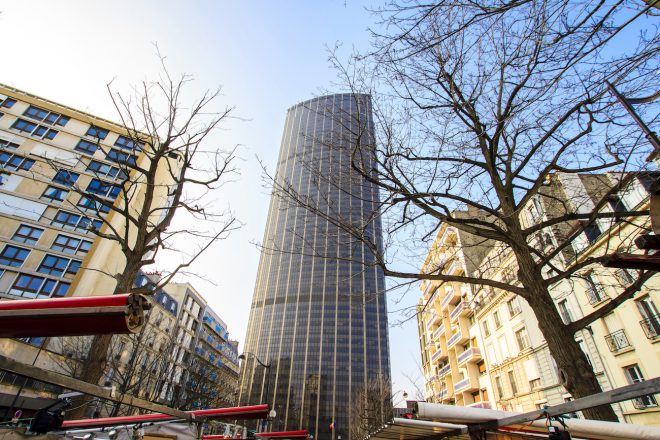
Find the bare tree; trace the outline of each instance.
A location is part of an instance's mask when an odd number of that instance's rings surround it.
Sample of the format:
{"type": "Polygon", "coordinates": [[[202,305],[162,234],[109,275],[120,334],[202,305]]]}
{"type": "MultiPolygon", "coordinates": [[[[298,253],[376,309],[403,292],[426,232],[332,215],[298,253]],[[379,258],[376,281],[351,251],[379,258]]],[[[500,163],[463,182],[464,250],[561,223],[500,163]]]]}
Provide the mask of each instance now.
{"type": "MultiPolygon", "coordinates": [[[[302,206],[366,244],[385,275],[409,282],[421,279],[442,282],[461,282],[509,291],[524,298],[534,311],[550,350],[559,367],[563,384],[576,398],[601,391],[595,375],[573,334],[632,296],[653,274],[641,270],[616,299],[575,323],[563,324],[550,291],[560,283],[573,282],[604,261],[604,255],[582,253],[576,242],[604,222],[638,222],[629,236],[611,236],[603,250],[632,248],[632,237],[644,229],[648,206],[612,206],[613,197],[630,190],[639,174],[626,171],[643,171],[649,151],[642,134],[608,93],[605,81],[615,82],[628,94],[651,95],[658,79],[653,60],[659,49],[657,28],[649,26],[651,5],[639,3],[552,0],[543,2],[443,2],[427,4],[414,1],[392,4],[380,11],[384,32],[374,32],[374,51],[356,55],[347,64],[333,58],[350,91],[372,93],[375,101],[375,120],[338,121],[354,144],[349,172],[380,187],[381,200],[371,220],[383,215],[385,251],[369,232],[367,223],[335,214],[330,197],[313,199],[296,191],[291,183],[274,177],[274,192],[294,206],[302,206]],[[418,259],[442,222],[494,244],[500,248],[477,273],[447,274],[451,261],[435,264],[420,273],[404,263],[418,259]],[[602,183],[598,189],[581,194],[562,193],[561,177],[579,179],[586,174],[602,183]],[[501,255],[514,254],[516,266],[511,275],[502,280],[490,276],[501,255]],[[546,216],[530,221],[524,210],[539,199],[550,208],[546,216]],[[553,235],[552,244],[539,239],[545,232],[553,235]]],[[[301,163],[312,175],[319,188],[346,191],[336,176],[325,175],[312,163],[301,163]]],[[[612,408],[608,405],[584,411],[588,418],[617,420],[612,408]]],[[[298,251],[333,258],[308,244],[298,251]]],[[[656,123],[657,113],[641,108],[642,114],[656,123]]],[[[337,148],[333,142],[325,142],[328,149],[337,148]]]]}
{"type": "MultiPolygon", "coordinates": [[[[112,295],[132,291],[134,281],[140,269],[155,262],[160,250],[176,250],[177,244],[185,240],[199,243],[198,248],[159,282],[159,287],[171,281],[175,274],[191,264],[216,241],[223,238],[239,225],[231,213],[215,213],[207,208],[202,196],[224,183],[234,172],[235,150],[223,151],[219,149],[208,151],[207,138],[230,114],[230,108],[217,111],[213,108],[220,91],[208,92],[190,105],[184,101],[185,86],[192,80],[189,75],[172,78],[163,64],[163,75],[157,82],[143,82],[132,98],[116,92],[108,85],[109,92],[126,132],[121,150],[110,150],[99,142],[97,147],[107,149],[106,153],[117,163],[123,178],[119,184],[101,183],[100,188],[84,188],[72,185],[72,189],[87,198],[91,207],[97,211],[98,219],[90,222],[90,229],[101,238],[114,242],[121,250],[124,260],[120,270],[110,274],[115,282],[112,295]],[[172,229],[172,219],[183,211],[194,219],[183,229],[172,229]],[[208,231],[196,230],[194,221],[212,223],[208,231]],[[110,193],[118,196],[116,202],[109,198],[110,193]]],[[[94,336],[80,379],[96,384],[105,370],[112,335],[94,336]]],[[[81,406],[71,417],[79,417],[85,409],[81,406]]]]}
{"type": "Polygon", "coordinates": [[[365,438],[391,420],[393,416],[393,407],[391,399],[391,383],[388,377],[379,376],[370,379],[367,383],[359,388],[355,395],[355,405],[350,416],[350,438],[357,439],[365,438]]]}

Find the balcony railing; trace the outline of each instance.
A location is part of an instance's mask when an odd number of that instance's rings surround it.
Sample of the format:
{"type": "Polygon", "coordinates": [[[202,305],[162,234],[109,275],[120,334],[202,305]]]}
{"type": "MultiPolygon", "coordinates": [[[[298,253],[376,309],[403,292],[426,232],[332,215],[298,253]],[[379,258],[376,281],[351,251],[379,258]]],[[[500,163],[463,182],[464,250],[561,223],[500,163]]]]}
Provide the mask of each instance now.
{"type": "Polygon", "coordinates": [[[454,319],[467,307],[466,302],[462,301],[450,312],[450,319],[454,319]]]}
{"type": "Polygon", "coordinates": [[[488,401],[479,401],[481,402],[476,402],[472,404],[467,405],[468,407],[473,408],[492,409],[491,403],[488,401]]]}
{"type": "Polygon", "coordinates": [[[458,382],[454,385],[454,389],[455,391],[459,391],[465,388],[469,385],[470,381],[469,377],[458,382]]]}
{"type": "Polygon", "coordinates": [[[442,299],[441,304],[441,308],[444,308],[451,300],[454,295],[454,292],[452,288],[446,290],[446,294],[444,298],[442,299]]]}
{"type": "Polygon", "coordinates": [[[474,347],[467,350],[462,353],[457,357],[457,361],[459,364],[469,359],[470,357],[475,356],[480,356],[480,352],[479,348],[474,347]]]}
{"type": "Polygon", "coordinates": [[[445,329],[443,324],[441,324],[439,328],[434,331],[433,336],[434,339],[438,338],[443,332],[444,334],[445,329]]]}
{"type": "Polygon", "coordinates": [[[606,342],[611,352],[617,352],[627,348],[632,347],[631,346],[625,333],[624,330],[619,330],[605,336],[606,342]]]}
{"type": "Polygon", "coordinates": [[[654,315],[639,322],[646,335],[648,339],[654,339],[660,337],[660,315],[654,315]]]}
{"type": "Polygon", "coordinates": [[[447,342],[447,346],[450,347],[460,339],[462,335],[460,329],[458,332],[451,336],[447,342]]]}
{"type": "Polygon", "coordinates": [[[451,365],[449,364],[447,364],[439,370],[438,375],[439,376],[443,376],[448,373],[451,369],[451,365]]]}
{"type": "Polygon", "coordinates": [[[437,359],[441,357],[442,353],[442,351],[443,350],[439,349],[431,356],[432,361],[436,361],[437,359]]]}
{"type": "Polygon", "coordinates": [[[431,327],[435,321],[438,317],[439,316],[435,313],[433,313],[431,317],[427,320],[427,327],[431,327]]]}
{"type": "Polygon", "coordinates": [[[586,290],[589,302],[592,305],[596,304],[606,299],[608,295],[604,291],[602,287],[594,283],[589,283],[586,290]]]}

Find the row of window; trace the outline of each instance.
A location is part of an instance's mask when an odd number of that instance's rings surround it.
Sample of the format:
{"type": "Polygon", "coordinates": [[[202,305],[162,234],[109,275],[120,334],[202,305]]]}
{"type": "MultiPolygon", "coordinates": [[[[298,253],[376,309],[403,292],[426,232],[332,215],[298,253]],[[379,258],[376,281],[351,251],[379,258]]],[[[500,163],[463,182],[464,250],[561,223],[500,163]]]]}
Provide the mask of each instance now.
{"type": "Polygon", "coordinates": [[[4,151],[0,151],[0,166],[2,166],[6,169],[19,170],[27,171],[34,165],[35,161],[33,160],[17,154],[11,154],[4,151]]]}
{"type": "Polygon", "coordinates": [[[62,297],[66,295],[70,286],[70,282],[58,281],[42,277],[25,274],[19,274],[12,287],[10,288],[9,293],[16,296],[20,296],[28,298],[37,298],[62,297]]]}
{"type": "Polygon", "coordinates": [[[4,139],[0,139],[0,148],[11,150],[14,150],[18,148],[19,146],[19,144],[12,142],[9,141],[4,139]]]}
{"type": "MultiPolygon", "coordinates": [[[[46,254],[41,263],[37,268],[37,272],[60,277],[66,274],[71,274],[75,275],[78,271],[81,264],[80,260],[71,259],[50,254],[46,254]]],[[[13,267],[20,267],[27,258],[31,251],[27,249],[7,244],[0,254],[0,264],[13,267]]]]}
{"type": "MultiPolygon", "coordinates": [[[[105,157],[106,159],[114,162],[119,164],[123,164],[131,166],[135,166],[136,162],[136,156],[129,153],[127,153],[114,149],[110,149],[105,157]]],[[[98,150],[99,146],[97,143],[93,143],[83,139],[81,139],[78,143],[74,149],[78,151],[88,155],[92,155],[98,150]]]]}
{"type": "Polygon", "coordinates": [[[38,107],[31,104],[25,111],[23,115],[36,120],[44,122],[51,125],[56,124],[56,125],[65,126],[71,118],[62,115],[58,113],[49,111],[38,107]]]}
{"type": "MultiPolygon", "coordinates": [[[[521,312],[521,309],[519,299],[516,297],[512,297],[507,303],[507,309],[509,314],[509,318],[512,318],[521,312]]],[[[492,314],[492,316],[496,329],[499,329],[502,325],[502,321],[500,317],[499,310],[495,310],[492,314]]],[[[491,335],[491,331],[489,325],[488,316],[482,323],[482,328],[485,337],[489,337],[491,335]]]]}
{"type": "MultiPolygon", "coordinates": [[[[92,243],[91,241],[78,238],[59,233],[51,245],[50,249],[73,255],[83,255],[90,250],[92,243]]],[[[44,231],[43,229],[27,225],[21,224],[14,234],[11,239],[16,242],[24,243],[30,245],[36,244],[44,231]]],[[[5,251],[3,251],[4,256],[5,251]]]]}
{"type": "Polygon", "coordinates": [[[11,127],[12,128],[38,138],[43,139],[47,139],[52,140],[59,133],[57,130],[51,129],[46,126],[41,125],[22,119],[18,118],[11,127]]]}
{"type": "Polygon", "coordinates": [[[80,232],[86,233],[92,230],[98,231],[102,224],[102,220],[95,219],[82,215],[62,210],[59,210],[51,222],[51,225],[55,225],[67,229],[71,229],[80,232]]]}

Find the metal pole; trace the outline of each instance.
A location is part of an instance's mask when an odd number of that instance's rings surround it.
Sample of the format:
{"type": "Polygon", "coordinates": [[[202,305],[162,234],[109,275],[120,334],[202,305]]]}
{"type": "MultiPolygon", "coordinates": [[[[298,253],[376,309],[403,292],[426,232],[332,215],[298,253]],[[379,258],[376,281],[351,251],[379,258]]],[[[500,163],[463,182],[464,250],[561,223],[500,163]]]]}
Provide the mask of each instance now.
{"type": "Polygon", "coordinates": [[[654,151],[648,159],[649,161],[654,156],[660,153],[660,141],[657,136],[643,121],[636,112],[629,101],[622,95],[618,91],[608,80],[606,83],[611,92],[617,99],[630,115],[640,128],[644,131],[646,139],[650,142],[654,149],[654,151]]]}

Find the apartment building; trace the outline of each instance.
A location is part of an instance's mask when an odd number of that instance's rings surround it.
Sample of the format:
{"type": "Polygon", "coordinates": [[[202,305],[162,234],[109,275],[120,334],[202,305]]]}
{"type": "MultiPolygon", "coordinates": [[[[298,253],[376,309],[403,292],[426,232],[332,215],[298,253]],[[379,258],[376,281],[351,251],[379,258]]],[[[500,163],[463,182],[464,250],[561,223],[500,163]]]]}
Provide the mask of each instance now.
{"type": "MultiPolygon", "coordinates": [[[[558,370],[541,334],[535,316],[525,301],[505,291],[488,287],[459,286],[462,290],[461,299],[457,298],[454,283],[439,283],[423,282],[418,322],[428,400],[459,405],[475,405],[515,411],[529,411],[547,405],[558,404],[573,398],[561,385],[558,370]],[[463,336],[466,329],[470,338],[463,336]]],[[[635,296],[612,312],[576,333],[576,338],[592,366],[603,389],[610,389],[658,376],[658,332],[660,325],[657,308],[659,280],[656,275],[635,296]]],[[[521,215],[522,224],[531,225],[544,220],[558,209],[557,204],[574,212],[591,212],[621,175],[570,175],[558,173],[553,175],[538,197],[532,200],[521,215]]],[[[570,281],[563,281],[551,286],[551,293],[564,322],[576,321],[601,307],[631,284],[634,274],[622,269],[610,269],[597,266],[570,281]]],[[[576,236],[570,246],[557,253],[553,259],[554,268],[561,270],[589,258],[623,248],[630,249],[636,235],[648,228],[649,218],[644,216],[626,221],[597,220],[576,236]]],[[[511,251],[491,244],[473,272],[466,272],[476,276],[516,284],[517,265],[511,251]]],[[[626,190],[610,197],[600,210],[641,211],[647,209],[652,176],[641,174],[634,177],[626,190]]],[[[447,260],[450,255],[461,255],[465,233],[456,230],[457,239],[449,234],[453,228],[442,225],[422,270],[427,272],[447,260]]],[[[657,396],[647,396],[634,401],[613,405],[620,420],[641,424],[658,423],[657,396]]],[[[544,250],[551,249],[573,232],[570,223],[561,227],[545,228],[534,237],[535,245],[544,250]]],[[[465,273],[449,267],[443,273],[465,273]]],[[[549,269],[544,276],[551,277],[554,273],[549,269]]]]}
{"type": "MultiPolygon", "coordinates": [[[[110,205],[121,202],[120,189],[129,174],[128,164],[140,163],[142,145],[135,144],[123,127],[112,122],[0,84],[0,300],[60,297],[74,295],[95,295],[112,293],[114,279],[96,270],[113,273],[122,267],[123,259],[115,244],[98,238],[93,232],[102,227],[102,219],[111,219],[110,205]]],[[[51,397],[58,389],[0,373],[0,410],[20,403],[28,410],[44,404],[36,398],[51,397]],[[19,403],[15,397],[20,388],[22,397],[19,403]]],[[[0,340],[0,351],[26,363],[59,369],[50,359],[59,355],[45,338],[32,338],[24,341],[0,340]]]]}

